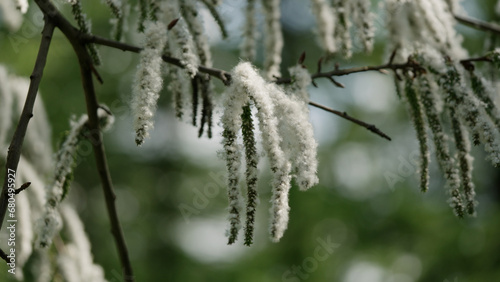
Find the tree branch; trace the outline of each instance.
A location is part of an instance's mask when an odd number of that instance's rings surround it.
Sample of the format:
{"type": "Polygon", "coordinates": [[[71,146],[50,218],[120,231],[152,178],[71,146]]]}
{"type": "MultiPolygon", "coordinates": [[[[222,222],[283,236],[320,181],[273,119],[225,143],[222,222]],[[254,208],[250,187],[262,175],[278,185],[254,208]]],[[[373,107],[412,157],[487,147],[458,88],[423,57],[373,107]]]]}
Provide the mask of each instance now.
{"type": "Polygon", "coordinates": [[[310,101],[309,104],[312,106],[322,109],[326,111],[334,114],[352,122],[359,125],[380,136],[390,141],[391,141],[391,138],[377,128],[375,125],[369,124],[357,119],[350,116],[345,112],[341,112],[314,102],[310,101]]]}
{"type": "Polygon", "coordinates": [[[4,260],[6,263],[10,263],[9,259],[6,253],[0,248],[0,258],[4,260]]]}
{"type": "Polygon", "coordinates": [[[37,57],[35,63],[33,71],[30,77],[30,84],[25,102],[19,121],[9,147],[5,168],[5,177],[2,190],[0,197],[0,230],[1,228],[7,211],[8,199],[8,177],[9,171],[17,171],[18,164],[20,159],[21,151],[28,124],[33,115],[33,110],[40,83],[46,63],[47,56],[55,26],[47,17],[44,17],[45,23],[43,28],[41,41],[37,57]]]}
{"type": "Polygon", "coordinates": [[[113,235],[123,270],[124,280],[128,282],[133,282],[134,278],[127,247],[125,241],[115,205],[115,196],[105,154],[101,131],[100,131],[97,111],[99,107],[92,79],[93,68],[92,61],[85,46],[87,44],[83,40],[80,32],[76,29],[62,16],[54,5],[48,0],[35,0],[36,4],[40,7],[45,16],[50,18],[63,33],[71,44],[78,58],[82,79],[82,83],[85,95],[89,125],[90,134],[89,139],[92,144],[98,172],[100,177],[111,227],[111,232],[113,235]]]}
{"type": "Polygon", "coordinates": [[[492,32],[500,35],[500,26],[496,24],[485,22],[480,20],[467,17],[459,15],[454,15],[455,19],[459,22],[461,23],[472,27],[478,29],[492,32]]]}

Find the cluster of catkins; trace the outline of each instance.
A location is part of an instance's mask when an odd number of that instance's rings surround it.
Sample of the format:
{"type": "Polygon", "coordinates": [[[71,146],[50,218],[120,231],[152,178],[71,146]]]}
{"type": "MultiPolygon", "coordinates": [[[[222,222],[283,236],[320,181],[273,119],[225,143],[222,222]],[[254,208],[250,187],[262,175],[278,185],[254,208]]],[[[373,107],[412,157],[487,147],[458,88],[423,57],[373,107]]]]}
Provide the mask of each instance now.
{"type": "MultiPolygon", "coordinates": [[[[416,131],[420,149],[420,182],[422,191],[427,191],[429,184],[429,169],[430,157],[428,141],[428,131],[432,132],[432,137],[439,166],[445,177],[447,190],[450,196],[449,202],[457,216],[462,217],[466,214],[474,215],[476,205],[474,184],[472,180],[472,160],[470,139],[474,145],[483,144],[488,158],[496,168],[500,165],[500,112],[494,102],[493,90],[490,83],[475,69],[471,62],[463,61],[468,55],[461,43],[462,39],[454,29],[455,22],[454,15],[458,7],[456,1],[402,1],[392,0],[386,2],[387,13],[391,14],[387,21],[391,46],[399,51],[394,61],[405,61],[412,66],[401,74],[396,73],[396,86],[400,97],[406,103],[416,131]]],[[[496,49],[486,56],[486,60],[495,61],[499,57],[496,49]]]]}
{"type": "MultiPolygon", "coordinates": [[[[210,49],[199,10],[198,1],[193,0],[177,1],[139,1],[140,12],[139,30],[144,33],[143,49],[140,53],[140,61],[133,86],[133,98],[131,104],[134,116],[134,127],[136,134],[135,140],[138,145],[142,145],[153,127],[154,123],[154,115],[160,91],[162,90],[164,73],[171,79],[167,88],[171,93],[177,117],[183,118],[185,106],[189,100],[192,106],[192,124],[197,126],[198,107],[200,96],[202,106],[199,124],[199,136],[203,135],[205,128],[209,139],[212,134],[213,88],[209,75],[199,72],[199,66],[210,68],[212,64],[210,49]],[[163,56],[179,58],[181,67],[162,64],[163,56]]],[[[219,1],[202,1],[216,15],[215,5],[219,1]]]]}
{"type": "MultiPolygon", "coordinates": [[[[42,101],[38,98],[34,110],[34,118],[30,123],[30,127],[26,135],[22,153],[16,175],[16,186],[30,182],[29,188],[16,195],[17,242],[16,247],[16,264],[17,270],[14,277],[23,282],[24,275],[30,270],[37,274],[38,281],[50,281],[53,277],[50,255],[47,251],[52,244],[53,238],[57,237],[59,250],[54,258],[55,266],[65,281],[105,281],[103,269],[98,265],[94,264],[90,244],[81,221],[77,213],[70,204],[62,202],[69,188],[74,168],[78,159],[78,148],[82,140],[86,139],[89,132],[87,125],[88,118],[86,114],[77,119],[73,118],[70,124],[71,128],[62,139],[59,150],[56,154],[54,165],[51,147],[51,131],[42,101]],[[23,268],[28,262],[30,260],[30,268],[23,268]],[[63,239],[56,234],[63,234],[63,239]]],[[[15,129],[12,120],[19,115],[22,110],[29,86],[29,80],[8,74],[7,69],[0,65],[0,111],[1,115],[0,130],[0,166],[6,165],[1,161],[5,160],[8,144],[7,136],[12,134],[15,129]]],[[[106,130],[113,122],[113,117],[105,110],[99,108],[98,115],[101,127],[106,130]]]]}
{"type": "MultiPolygon", "coordinates": [[[[231,80],[224,97],[222,124],[224,128],[223,142],[228,171],[228,188],[230,223],[228,234],[230,244],[235,242],[240,227],[241,199],[239,186],[240,152],[243,148],[237,141],[240,129],[242,133],[246,164],[247,201],[245,232],[245,244],[250,245],[253,241],[255,210],[258,202],[257,191],[257,166],[258,160],[251,107],[256,107],[264,148],[270,160],[271,168],[274,174],[270,232],[273,241],[278,241],[287,227],[288,217],[288,194],[292,176],[296,177],[299,186],[303,191],[317,183],[316,170],[316,145],[308,115],[308,95],[305,89],[311,81],[310,75],[301,65],[291,68],[290,73],[296,80],[285,89],[269,81],[281,76],[280,69],[283,41],[281,33],[279,1],[262,1],[262,7],[265,13],[266,43],[266,54],[263,78],[249,62],[242,62],[230,72],[231,80]]],[[[208,126],[207,135],[211,138],[212,114],[212,88],[208,75],[199,72],[199,66],[212,67],[210,50],[197,9],[197,1],[151,1],[147,4],[140,4],[141,18],[139,27],[144,33],[143,49],[140,53],[140,61],[134,81],[132,104],[137,145],[142,145],[153,126],[155,109],[163,83],[162,62],[164,56],[172,56],[179,59],[181,68],[174,66],[164,66],[164,71],[170,78],[168,89],[173,97],[176,114],[179,118],[183,117],[186,102],[191,94],[193,124],[196,125],[198,97],[201,92],[202,105],[199,136],[203,134],[204,126],[208,126]]],[[[242,47],[242,57],[252,60],[255,55],[257,27],[255,9],[255,1],[248,1],[246,34],[242,47]]],[[[215,7],[218,1],[203,1],[217,20],[218,16],[215,7]]],[[[220,25],[224,35],[224,26],[220,25]]]]}

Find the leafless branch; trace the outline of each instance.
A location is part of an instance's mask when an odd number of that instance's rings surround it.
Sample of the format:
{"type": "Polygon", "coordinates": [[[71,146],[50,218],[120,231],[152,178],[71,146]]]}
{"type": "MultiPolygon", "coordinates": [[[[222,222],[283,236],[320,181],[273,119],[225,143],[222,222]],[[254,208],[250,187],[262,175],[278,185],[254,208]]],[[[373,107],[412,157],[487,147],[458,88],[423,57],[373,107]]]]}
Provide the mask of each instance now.
{"type": "Polygon", "coordinates": [[[5,169],[5,177],[2,190],[0,197],[0,230],[1,228],[7,211],[8,199],[8,175],[10,170],[17,171],[19,160],[20,160],[21,150],[29,121],[33,116],[33,109],[40,83],[46,63],[47,56],[53,33],[55,26],[51,21],[45,18],[45,24],[42,33],[42,37],[36,61],[30,79],[31,80],[28,92],[22,112],[18,123],[9,147],[5,169]]]}
{"type": "Polygon", "coordinates": [[[334,114],[352,122],[361,126],[382,137],[390,141],[392,139],[380,130],[374,125],[370,124],[367,123],[352,117],[345,112],[341,112],[317,103],[311,101],[308,103],[312,106],[322,109],[326,111],[334,114]]]}
{"type": "MultiPolygon", "coordinates": [[[[96,73],[86,47],[86,43],[82,39],[82,34],[69,23],[59,12],[50,0],[34,0],[50,23],[51,21],[60,29],[71,44],[77,56],[80,67],[83,87],[87,106],[87,113],[89,118],[90,140],[92,144],[98,172],[100,177],[111,227],[111,231],[114,237],[115,244],[118,250],[119,256],[123,270],[125,281],[134,281],[133,273],[127,248],[118,216],[115,203],[115,196],[105,154],[101,131],[100,131],[97,113],[99,107],[93,83],[92,74],[96,73]]],[[[96,75],[98,80],[100,76],[96,75]]]]}
{"type": "Polygon", "coordinates": [[[498,34],[500,34],[500,26],[496,24],[490,23],[464,16],[460,15],[454,15],[455,19],[459,22],[477,29],[488,31],[498,34]]]}

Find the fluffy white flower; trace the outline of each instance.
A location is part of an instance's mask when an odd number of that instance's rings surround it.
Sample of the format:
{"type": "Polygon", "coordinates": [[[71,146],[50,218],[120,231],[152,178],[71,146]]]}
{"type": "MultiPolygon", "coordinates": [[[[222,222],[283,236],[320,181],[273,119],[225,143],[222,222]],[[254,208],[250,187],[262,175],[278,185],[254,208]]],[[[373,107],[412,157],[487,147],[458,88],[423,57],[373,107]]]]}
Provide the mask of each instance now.
{"type": "Polygon", "coordinates": [[[29,6],[28,1],[29,0],[17,0],[17,5],[16,5],[18,10],[23,14],[25,14],[27,11],[29,6]]]}
{"type": "Polygon", "coordinates": [[[160,8],[163,13],[164,22],[170,22],[176,19],[179,19],[175,26],[169,31],[169,47],[172,54],[181,59],[181,62],[189,76],[192,78],[197,74],[199,63],[200,65],[199,59],[196,53],[196,47],[193,41],[192,35],[190,33],[186,21],[181,16],[178,0],[173,0],[171,1],[162,1],[160,4],[160,8]],[[175,45],[171,43],[175,41],[175,45]]]}
{"type": "Polygon", "coordinates": [[[240,53],[242,58],[249,61],[254,61],[256,56],[256,48],[258,32],[257,31],[256,6],[256,0],[247,0],[247,6],[245,10],[246,23],[245,23],[243,35],[243,39],[242,43],[240,47],[240,53]]]}
{"type": "Polygon", "coordinates": [[[351,25],[352,25],[350,17],[351,15],[351,6],[349,5],[349,1],[343,0],[333,0],[333,10],[336,14],[337,22],[335,29],[335,41],[340,44],[340,49],[345,58],[350,58],[352,55],[352,42],[350,32],[351,25]]]}
{"type": "Polygon", "coordinates": [[[137,145],[142,145],[149,135],[149,131],[153,129],[154,123],[154,117],[160,92],[162,88],[163,80],[161,74],[162,52],[165,45],[166,35],[166,27],[161,23],[146,22],[144,49],[140,52],[140,62],[135,76],[133,90],[133,96],[131,104],[134,116],[134,129],[136,133],[135,141],[137,145]]]}
{"type": "MultiPolygon", "coordinates": [[[[425,46],[431,46],[440,52],[444,53],[454,59],[466,57],[467,51],[461,46],[462,38],[454,29],[455,20],[454,16],[445,0],[429,1],[431,0],[411,1],[387,0],[385,4],[388,21],[388,28],[390,36],[392,50],[396,47],[400,47],[402,50],[411,49],[413,45],[419,43],[425,46]]],[[[407,54],[399,52],[397,60],[406,60],[407,54]]]]}
{"type": "MultiPolygon", "coordinates": [[[[272,241],[279,241],[287,227],[289,210],[288,201],[288,196],[292,174],[292,169],[296,176],[300,189],[304,190],[317,183],[316,168],[317,170],[316,150],[317,144],[313,137],[312,127],[308,120],[308,114],[307,105],[303,96],[308,94],[299,93],[299,97],[286,95],[281,87],[265,81],[249,62],[240,62],[232,71],[232,83],[227,92],[228,96],[224,105],[225,110],[222,120],[225,130],[225,137],[230,136],[234,141],[241,124],[242,108],[251,100],[257,109],[257,116],[262,139],[263,147],[267,154],[273,174],[272,188],[270,232],[272,241]]],[[[233,157],[227,161],[230,174],[230,178],[236,179],[240,160],[233,157]]],[[[294,68],[294,72],[298,74],[298,87],[306,87],[310,80],[310,76],[294,68]]],[[[234,156],[233,150],[237,149],[232,141],[226,150],[234,156]]]]}
{"type": "Polygon", "coordinates": [[[319,38],[320,45],[327,53],[332,54],[336,52],[336,45],[334,37],[335,25],[335,19],[332,7],[331,7],[330,3],[325,0],[311,0],[311,9],[315,18],[317,22],[317,31],[319,38]]]}
{"type": "Polygon", "coordinates": [[[23,18],[21,14],[16,10],[16,6],[14,1],[10,0],[4,0],[0,1],[0,18],[10,31],[13,32],[17,31],[21,26],[23,21],[23,18]]]}
{"type": "Polygon", "coordinates": [[[356,26],[359,31],[359,36],[364,47],[367,52],[371,52],[373,48],[375,32],[373,24],[374,15],[370,12],[371,0],[356,0],[351,2],[353,12],[353,16],[354,20],[356,26]]]}
{"type": "Polygon", "coordinates": [[[61,205],[61,214],[63,215],[64,225],[69,241],[66,245],[64,256],[61,256],[59,260],[59,264],[69,268],[65,273],[70,277],[77,278],[75,281],[94,281],[99,282],[106,281],[104,277],[104,272],[101,266],[94,264],[93,261],[90,243],[85,232],[83,224],[75,210],[71,207],[67,205],[61,205]],[[60,259],[69,260],[65,262],[60,259]],[[70,274],[68,270],[73,270],[70,274]]]}
{"type": "Polygon", "coordinates": [[[184,19],[185,19],[195,43],[199,55],[200,63],[207,67],[212,67],[212,62],[210,48],[201,17],[198,11],[197,1],[191,0],[180,1],[180,5],[184,19]]]}
{"type": "Polygon", "coordinates": [[[266,73],[266,77],[268,80],[272,80],[276,77],[281,77],[280,66],[282,58],[281,59],[281,54],[283,46],[283,38],[280,19],[281,18],[280,5],[281,0],[263,0],[262,3],[264,9],[266,37],[265,38],[265,55],[264,68],[266,73]]]}

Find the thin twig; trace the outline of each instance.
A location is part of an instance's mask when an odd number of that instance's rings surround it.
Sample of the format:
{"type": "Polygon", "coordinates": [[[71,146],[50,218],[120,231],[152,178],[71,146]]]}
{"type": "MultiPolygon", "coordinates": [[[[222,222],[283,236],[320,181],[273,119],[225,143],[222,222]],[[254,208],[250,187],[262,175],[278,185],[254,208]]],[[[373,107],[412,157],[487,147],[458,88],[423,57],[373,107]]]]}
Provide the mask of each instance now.
{"type": "Polygon", "coordinates": [[[498,34],[500,34],[500,27],[499,25],[486,22],[480,20],[467,17],[459,15],[454,15],[455,19],[459,22],[463,24],[468,25],[474,28],[478,29],[492,32],[498,34]]]}
{"type": "Polygon", "coordinates": [[[7,262],[5,263],[10,263],[9,259],[6,253],[0,248],[0,258],[1,258],[5,261],[7,262]]]}
{"type": "Polygon", "coordinates": [[[18,194],[28,188],[31,184],[31,182],[27,182],[23,184],[22,185],[20,188],[16,189],[14,193],[17,195],[18,194]]]}
{"type": "Polygon", "coordinates": [[[78,58],[87,108],[87,112],[89,119],[89,139],[92,144],[97,168],[103,189],[107,209],[111,227],[111,232],[114,238],[115,244],[118,250],[120,260],[123,270],[124,280],[128,282],[133,282],[134,278],[127,247],[119,220],[115,203],[115,196],[109,171],[97,114],[99,106],[96,95],[92,77],[93,71],[92,61],[88,52],[85,47],[86,43],[82,39],[81,33],[70,24],[60,13],[50,0],[35,0],[36,4],[40,7],[45,16],[49,18],[64,34],[71,44],[78,58]]]}
{"type": "Polygon", "coordinates": [[[5,177],[2,190],[0,197],[0,230],[1,228],[7,211],[8,199],[8,177],[9,171],[16,171],[20,160],[21,150],[29,121],[33,115],[33,109],[41,79],[43,75],[43,71],[45,66],[50,44],[55,26],[51,21],[45,18],[45,24],[42,33],[42,37],[38,53],[30,80],[31,80],[28,92],[22,112],[14,134],[8,150],[7,160],[5,167],[5,177]]]}
{"type": "Polygon", "coordinates": [[[391,138],[380,130],[374,125],[370,124],[367,123],[357,119],[350,116],[345,112],[341,112],[325,106],[311,101],[308,103],[312,106],[322,109],[326,111],[334,114],[352,122],[361,126],[382,137],[390,141],[391,141],[391,138]]]}

